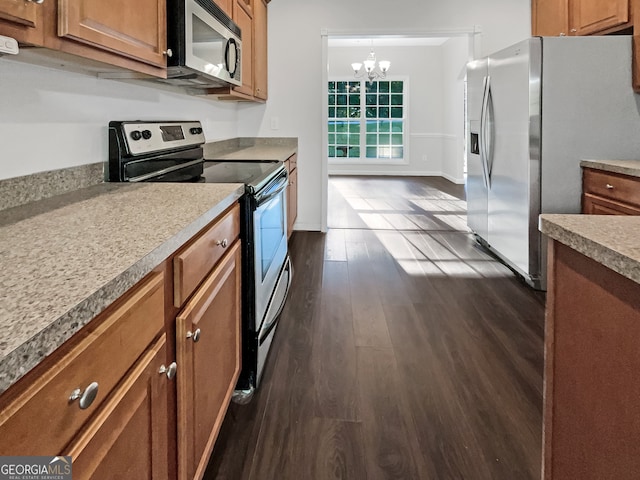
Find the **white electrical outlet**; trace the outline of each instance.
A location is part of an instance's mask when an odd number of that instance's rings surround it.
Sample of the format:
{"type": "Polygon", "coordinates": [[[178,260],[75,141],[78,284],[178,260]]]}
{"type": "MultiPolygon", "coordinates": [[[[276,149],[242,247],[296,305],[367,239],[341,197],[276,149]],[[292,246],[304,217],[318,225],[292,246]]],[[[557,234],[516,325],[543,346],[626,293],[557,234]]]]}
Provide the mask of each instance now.
{"type": "Polygon", "coordinates": [[[271,129],[274,130],[278,130],[279,128],[279,118],[277,117],[271,117],[271,129]]]}
{"type": "Polygon", "coordinates": [[[10,54],[15,55],[19,53],[18,42],[13,38],[0,35],[0,54],[10,54]]]}

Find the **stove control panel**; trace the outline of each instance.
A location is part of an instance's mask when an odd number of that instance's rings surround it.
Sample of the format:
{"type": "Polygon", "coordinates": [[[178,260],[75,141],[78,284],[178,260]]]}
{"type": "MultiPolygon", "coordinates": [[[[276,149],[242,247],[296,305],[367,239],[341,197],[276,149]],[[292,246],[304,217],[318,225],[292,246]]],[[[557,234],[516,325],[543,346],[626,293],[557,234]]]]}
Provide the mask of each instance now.
{"type": "Polygon", "coordinates": [[[183,122],[124,122],[120,123],[121,132],[124,139],[127,144],[130,155],[136,155],[153,153],[171,149],[187,147],[198,146],[204,143],[205,139],[201,123],[197,121],[183,122]]]}

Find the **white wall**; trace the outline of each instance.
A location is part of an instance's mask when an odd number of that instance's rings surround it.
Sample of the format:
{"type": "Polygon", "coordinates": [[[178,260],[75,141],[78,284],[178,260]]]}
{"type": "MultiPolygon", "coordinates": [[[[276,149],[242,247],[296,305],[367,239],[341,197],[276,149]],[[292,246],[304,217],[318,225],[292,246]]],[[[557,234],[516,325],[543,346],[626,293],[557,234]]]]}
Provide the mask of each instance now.
{"type": "Polygon", "coordinates": [[[269,3],[269,100],[266,105],[240,106],[238,130],[241,136],[295,136],[299,138],[299,192],[298,228],[316,230],[323,226],[322,200],[323,190],[322,109],[322,51],[321,28],[329,29],[331,34],[341,30],[350,32],[361,31],[363,35],[374,34],[409,33],[467,29],[479,24],[482,29],[481,54],[485,55],[530,36],[530,0],[407,0],[392,2],[384,0],[278,0],[269,3]],[[271,118],[277,118],[279,130],[271,130],[271,118]]]}
{"type": "MultiPolygon", "coordinates": [[[[386,47],[380,46],[375,48],[377,59],[391,61],[392,68],[387,79],[392,80],[397,78],[406,80],[405,89],[409,101],[406,116],[405,132],[407,145],[403,164],[387,165],[379,162],[362,165],[348,163],[348,159],[340,159],[329,164],[329,173],[421,175],[439,175],[442,170],[441,139],[443,110],[444,106],[442,92],[444,88],[442,70],[442,52],[440,47],[386,47]]],[[[330,47],[328,51],[329,63],[329,78],[353,78],[352,62],[365,60],[371,47],[330,47]]]]}
{"type": "Polygon", "coordinates": [[[452,38],[443,45],[443,66],[442,73],[444,80],[443,96],[446,106],[443,110],[443,158],[441,175],[455,183],[464,183],[464,145],[465,141],[464,122],[464,85],[466,73],[466,64],[469,59],[470,50],[467,37],[452,38]]]}
{"type": "Polygon", "coordinates": [[[87,75],[21,63],[1,56],[0,61],[0,180],[38,172],[98,162],[108,160],[107,124],[111,120],[134,120],[138,119],[165,120],[202,120],[207,140],[224,139],[237,136],[237,106],[182,94],[161,85],[155,86],[139,82],[131,83],[101,79],[87,75]]]}

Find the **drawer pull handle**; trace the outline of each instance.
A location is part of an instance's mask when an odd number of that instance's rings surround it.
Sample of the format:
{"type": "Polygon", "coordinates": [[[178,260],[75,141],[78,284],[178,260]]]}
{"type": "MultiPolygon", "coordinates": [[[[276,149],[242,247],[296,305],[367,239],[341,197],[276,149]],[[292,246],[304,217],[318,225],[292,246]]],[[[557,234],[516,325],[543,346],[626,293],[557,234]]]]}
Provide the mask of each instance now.
{"type": "Polygon", "coordinates": [[[95,399],[98,393],[99,386],[97,382],[93,382],[83,391],[79,388],[74,390],[69,398],[69,402],[71,403],[79,399],[79,408],[83,410],[89,408],[95,399]]]}
{"type": "Polygon", "coordinates": [[[606,188],[612,190],[610,189],[614,189],[614,186],[608,183],[606,184],[606,188]]]}
{"type": "Polygon", "coordinates": [[[217,246],[221,246],[222,248],[226,248],[228,245],[228,241],[225,237],[225,239],[217,241],[216,244],[217,246]]]}
{"type": "Polygon", "coordinates": [[[186,337],[188,338],[192,338],[193,342],[198,342],[200,337],[201,331],[199,328],[194,331],[196,332],[190,332],[192,331],[187,332],[186,337]]]}
{"type": "Polygon", "coordinates": [[[160,367],[159,372],[161,374],[166,374],[167,378],[171,380],[175,377],[177,370],[177,366],[176,362],[172,362],[169,366],[170,367],[166,367],[163,365],[160,367]]]}

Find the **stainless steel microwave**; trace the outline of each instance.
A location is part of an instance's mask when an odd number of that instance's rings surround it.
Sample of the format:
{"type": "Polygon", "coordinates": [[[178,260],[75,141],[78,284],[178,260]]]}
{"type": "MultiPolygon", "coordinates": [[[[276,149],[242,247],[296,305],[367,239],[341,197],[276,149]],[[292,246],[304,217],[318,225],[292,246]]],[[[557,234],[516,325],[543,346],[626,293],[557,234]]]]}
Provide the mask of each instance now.
{"type": "Polygon", "coordinates": [[[166,82],[179,86],[203,88],[242,84],[241,57],[242,52],[241,29],[211,0],[167,0],[167,77],[166,82]]]}

